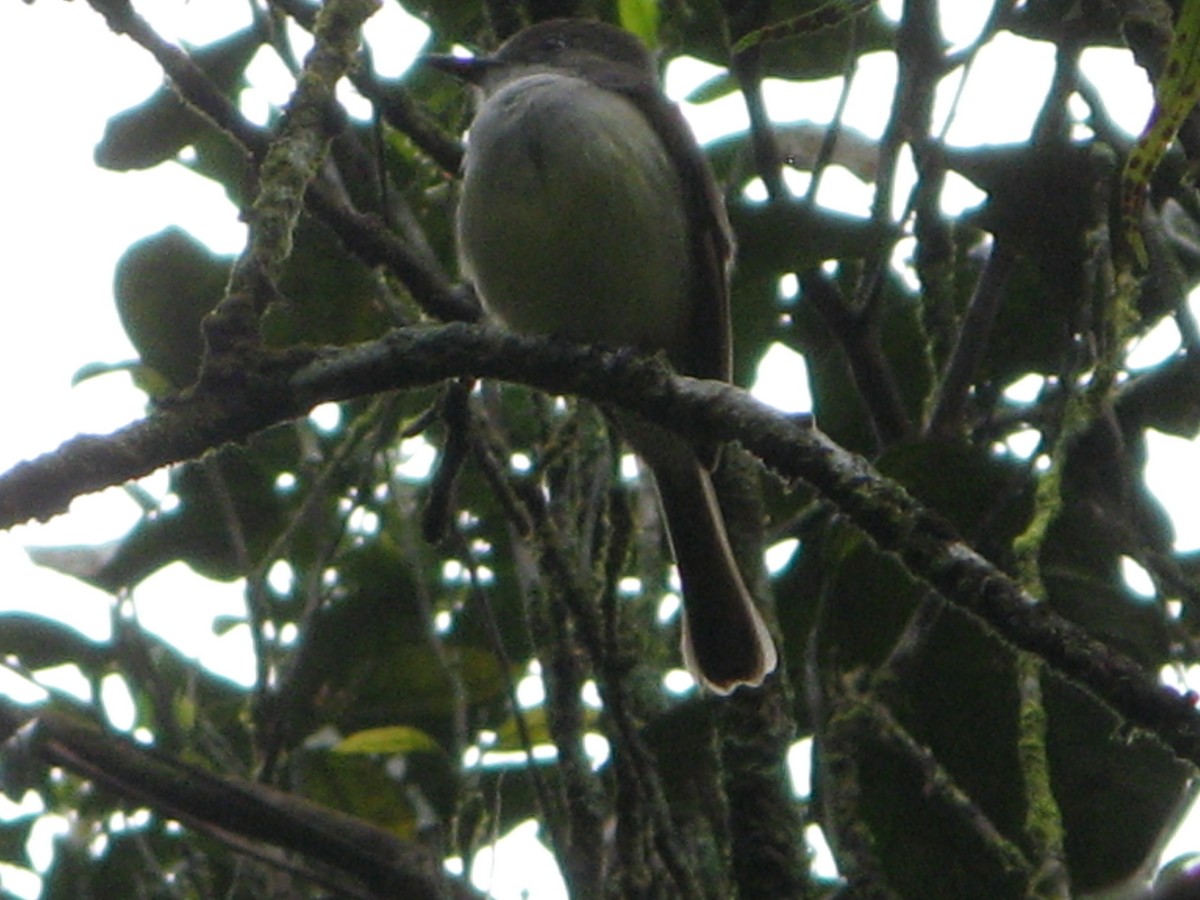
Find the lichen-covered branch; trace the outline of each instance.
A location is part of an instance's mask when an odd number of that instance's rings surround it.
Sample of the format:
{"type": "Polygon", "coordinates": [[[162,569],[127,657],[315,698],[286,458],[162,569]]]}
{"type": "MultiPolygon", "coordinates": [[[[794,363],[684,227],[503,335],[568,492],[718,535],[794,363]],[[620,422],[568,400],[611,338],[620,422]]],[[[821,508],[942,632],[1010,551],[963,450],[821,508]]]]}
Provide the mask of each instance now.
{"type": "Polygon", "coordinates": [[[695,439],[737,440],[782,477],[806,480],[885,551],[895,554],[911,572],[954,603],[988,623],[1008,643],[1042,657],[1051,667],[1093,691],[1129,722],[1154,732],[1182,758],[1200,765],[1200,717],[1188,699],[1158,685],[1155,675],[1034,601],[1018,584],[966,544],[945,521],[857,456],[846,451],[800,419],[776,412],[733,386],[676,376],[659,359],[507,333],[490,327],[454,323],[445,326],[394,330],[379,340],[344,350],[304,351],[262,356],[258,368],[244,374],[243,395],[214,397],[199,391],[108,437],[80,436],[54,451],[0,475],[0,527],[61,513],[74,496],[139,477],[162,465],[188,459],[229,441],[240,441],[272,425],[297,417],[321,402],[343,400],[384,391],[419,387],[466,374],[524,383],[554,393],[576,395],[628,409],[695,439]]]}

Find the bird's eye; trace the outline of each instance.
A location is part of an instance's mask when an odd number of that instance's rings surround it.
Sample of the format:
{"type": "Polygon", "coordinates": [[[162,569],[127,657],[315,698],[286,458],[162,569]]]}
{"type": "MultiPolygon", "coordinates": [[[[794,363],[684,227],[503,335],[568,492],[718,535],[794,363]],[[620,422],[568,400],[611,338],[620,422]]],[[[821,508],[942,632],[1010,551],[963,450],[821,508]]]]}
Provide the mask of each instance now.
{"type": "Polygon", "coordinates": [[[558,52],[566,48],[567,44],[564,38],[560,36],[551,36],[544,40],[542,46],[543,51],[550,53],[558,52]]]}

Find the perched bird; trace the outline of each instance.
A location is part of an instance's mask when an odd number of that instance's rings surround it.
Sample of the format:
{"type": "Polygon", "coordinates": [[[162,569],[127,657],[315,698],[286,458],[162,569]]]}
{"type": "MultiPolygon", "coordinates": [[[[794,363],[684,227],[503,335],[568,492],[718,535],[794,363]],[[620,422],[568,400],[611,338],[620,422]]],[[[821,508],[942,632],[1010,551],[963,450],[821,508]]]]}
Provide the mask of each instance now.
{"type": "MultiPolygon", "coordinates": [[[[516,33],[493,56],[427,58],[432,65],[480,87],[483,99],[469,130],[457,224],[457,245],[461,269],[490,313],[516,332],[557,334],[577,341],[632,347],[648,353],[663,351],[679,373],[728,381],[732,372],[728,299],[732,240],[723,204],[709,168],[684,118],[661,92],[652,55],[635,36],[605,23],[554,19],[516,33]]],[[[741,685],[759,685],[777,664],[776,648],[734,560],[708,469],[716,460],[715,448],[697,447],[667,430],[628,414],[613,412],[623,434],[653,473],[682,583],[684,604],[683,657],[698,681],[722,695],[741,685]]]]}

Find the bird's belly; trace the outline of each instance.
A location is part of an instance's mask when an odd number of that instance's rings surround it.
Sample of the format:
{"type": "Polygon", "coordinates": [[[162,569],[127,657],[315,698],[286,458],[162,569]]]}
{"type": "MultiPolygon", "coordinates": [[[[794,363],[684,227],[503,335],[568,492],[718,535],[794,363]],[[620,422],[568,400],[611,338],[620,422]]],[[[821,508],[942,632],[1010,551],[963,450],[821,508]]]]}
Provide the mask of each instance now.
{"type": "Polygon", "coordinates": [[[687,226],[677,174],[666,152],[642,114],[625,98],[590,87],[562,90],[562,77],[533,77],[498,91],[481,110],[470,136],[459,223],[460,256],[486,307],[516,331],[559,334],[577,340],[672,351],[685,345],[690,315],[687,226]]]}

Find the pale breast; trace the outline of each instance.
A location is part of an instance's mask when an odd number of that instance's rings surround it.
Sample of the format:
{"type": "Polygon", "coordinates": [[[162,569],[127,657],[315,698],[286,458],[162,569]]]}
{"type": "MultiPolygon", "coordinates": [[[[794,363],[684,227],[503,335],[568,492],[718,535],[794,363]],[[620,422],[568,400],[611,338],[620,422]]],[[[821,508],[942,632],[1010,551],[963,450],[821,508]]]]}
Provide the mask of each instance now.
{"type": "Polygon", "coordinates": [[[628,99],[568,76],[541,72],[506,84],[485,102],[470,131],[457,235],[463,266],[488,309],[517,331],[560,334],[574,339],[615,345],[632,344],[649,351],[681,347],[689,319],[687,224],[677,174],[664,148],[645,118],[628,99]]]}

